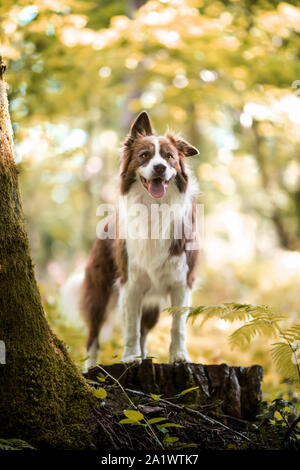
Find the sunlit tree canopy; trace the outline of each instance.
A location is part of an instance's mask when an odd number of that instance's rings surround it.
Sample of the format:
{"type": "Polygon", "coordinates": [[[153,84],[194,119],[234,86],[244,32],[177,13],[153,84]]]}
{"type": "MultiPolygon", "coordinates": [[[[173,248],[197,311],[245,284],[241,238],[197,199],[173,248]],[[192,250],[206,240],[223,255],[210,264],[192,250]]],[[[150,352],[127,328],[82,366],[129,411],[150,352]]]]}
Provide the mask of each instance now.
{"type": "MultiPolygon", "coordinates": [[[[158,132],[162,133],[169,127],[182,134],[200,149],[200,156],[192,157],[190,165],[198,179],[200,191],[199,199],[205,209],[205,241],[199,273],[199,287],[193,302],[215,304],[227,301],[238,301],[271,304],[276,311],[286,314],[290,323],[299,321],[298,299],[300,272],[300,59],[300,1],[283,2],[267,0],[221,1],[195,0],[134,0],[126,2],[118,0],[36,0],[32,2],[5,0],[0,6],[0,29],[1,53],[8,66],[9,99],[27,223],[42,291],[52,321],[72,346],[77,359],[83,352],[83,337],[79,333],[71,335],[57,312],[55,301],[57,288],[74,269],[82,267],[95,236],[97,223],[96,208],[102,202],[116,202],[118,195],[119,147],[134,116],[143,109],[148,111],[158,132]]],[[[273,381],[274,373],[259,341],[240,354],[228,347],[227,338],[230,327],[219,319],[209,328],[191,327],[190,348],[194,360],[237,363],[262,362],[273,381]]],[[[170,319],[165,315],[150,345],[160,360],[166,358],[165,341],[170,319]]],[[[104,360],[109,360],[120,351],[120,340],[118,333],[103,353],[104,360]]]]}

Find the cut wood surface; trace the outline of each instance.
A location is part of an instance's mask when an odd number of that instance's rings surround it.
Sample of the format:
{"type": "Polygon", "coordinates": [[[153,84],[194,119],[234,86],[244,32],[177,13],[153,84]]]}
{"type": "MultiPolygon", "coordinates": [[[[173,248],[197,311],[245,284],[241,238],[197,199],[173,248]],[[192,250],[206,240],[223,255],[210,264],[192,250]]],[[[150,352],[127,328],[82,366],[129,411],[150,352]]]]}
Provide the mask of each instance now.
{"type": "MultiPolygon", "coordinates": [[[[263,375],[263,368],[257,364],[250,367],[235,367],[224,364],[218,365],[206,365],[189,363],[159,364],[153,363],[151,359],[146,359],[140,364],[128,365],[121,363],[109,365],[104,365],[90,369],[85,375],[86,379],[97,381],[97,377],[105,375],[104,371],[119,381],[124,388],[160,395],[166,399],[177,397],[178,402],[200,408],[207,405],[214,404],[219,407],[221,413],[234,417],[249,420],[254,420],[261,400],[261,383],[263,375]],[[180,395],[183,391],[193,387],[199,387],[187,393],[180,395]]],[[[108,376],[107,381],[111,380],[108,376]]]]}

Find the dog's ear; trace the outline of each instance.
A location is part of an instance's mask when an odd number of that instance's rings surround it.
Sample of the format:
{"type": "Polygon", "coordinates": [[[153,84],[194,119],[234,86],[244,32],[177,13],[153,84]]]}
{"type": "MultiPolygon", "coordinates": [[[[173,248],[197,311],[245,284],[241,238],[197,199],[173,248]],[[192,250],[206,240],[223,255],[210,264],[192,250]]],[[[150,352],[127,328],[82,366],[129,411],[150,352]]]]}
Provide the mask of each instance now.
{"type": "Polygon", "coordinates": [[[134,138],[135,138],[140,135],[142,136],[153,135],[153,130],[151,124],[150,119],[146,111],[142,111],[137,117],[131,127],[130,132],[130,136],[134,138]]]}
{"type": "Polygon", "coordinates": [[[185,140],[179,139],[180,140],[176,140],[176,145],[177,149],[181,152],[187,157],[199,154],[199,150],[198,149],[187,142],[185,140]]]}
{"type": "Polygon", "coordinates": [[[182,139],[177,137],[175,134],[169,133],[168,132],[167,136],[172,143],[177,149],[180,153],[187,157],[199,154],[199,150],[195,147],[190,144],[186,141],[182,139]]]}

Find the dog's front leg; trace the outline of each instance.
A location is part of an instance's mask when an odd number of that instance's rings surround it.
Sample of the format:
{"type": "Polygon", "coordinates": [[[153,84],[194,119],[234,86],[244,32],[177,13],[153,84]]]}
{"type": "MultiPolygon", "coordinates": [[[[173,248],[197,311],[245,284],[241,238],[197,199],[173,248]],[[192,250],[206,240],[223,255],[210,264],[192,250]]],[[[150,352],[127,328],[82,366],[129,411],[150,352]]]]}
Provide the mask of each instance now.
{"type": "Polygon", "coordinates": [[[121,306],[123,314],[124,328],[124,351],[122,360],[126,363],[141,362],[140,334],[141,326],[141,313],[142,295],[135,286],[137,285],[129,284],[124,286],[121,296],[121,306]]]}
{"type": "MultiPolygon", "coordinates": [[[[186,322],[188,313],[183,313],[177,312],[173,314],[171,334],[170,355],[170,362],[190,362],[190,361],[186,347],[186,322]]],[[[172,307],[179,307],[183,306],[186,307],[190,306],[190,298],[191,296],[190,289],[188,289],[186,285],[182,285],[172,286],[171,295],[171,303],[172,307]]]]}

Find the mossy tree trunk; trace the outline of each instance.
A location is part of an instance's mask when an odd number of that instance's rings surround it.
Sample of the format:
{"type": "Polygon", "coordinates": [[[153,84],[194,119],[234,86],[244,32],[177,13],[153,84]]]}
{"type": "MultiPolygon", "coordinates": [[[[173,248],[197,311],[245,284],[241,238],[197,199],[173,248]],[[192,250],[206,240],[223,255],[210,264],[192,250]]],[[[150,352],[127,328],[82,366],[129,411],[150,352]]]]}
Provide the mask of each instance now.
{"type": "Polygon", "coordinates": [[[5,68],[0,60],[0,340],[5,341],[6,353],[6,364],[0,364],[0,438],[21,438],[39,447],[74,448],[88,448],[92,446],[92,438],[88,424],[95,402],[94,397],[86,383],[68,355],[65,346],[52,332],[45,317],[36,281],[23,217],[22,206],[18,185],[17,169],[14,160],[12,132],[8,108],[6,85],[3,75],[5,68]]]}

